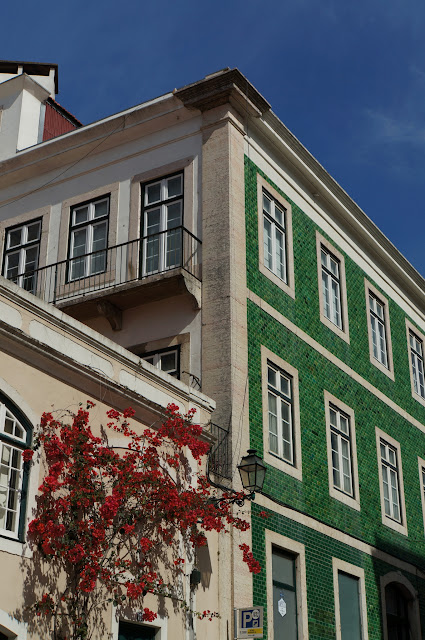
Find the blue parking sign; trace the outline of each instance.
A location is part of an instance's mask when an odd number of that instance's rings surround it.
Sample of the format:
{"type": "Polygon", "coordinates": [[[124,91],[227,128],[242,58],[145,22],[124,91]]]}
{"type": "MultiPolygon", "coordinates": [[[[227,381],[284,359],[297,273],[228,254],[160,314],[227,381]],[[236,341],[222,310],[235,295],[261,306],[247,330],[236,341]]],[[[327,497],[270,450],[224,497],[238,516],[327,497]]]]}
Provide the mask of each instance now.
{"type": "Polygon", "coordinates": [[[249,607],[243,608],[235,609],[235,639],[252,638],[263,638],[263,607],[249,607]]]}

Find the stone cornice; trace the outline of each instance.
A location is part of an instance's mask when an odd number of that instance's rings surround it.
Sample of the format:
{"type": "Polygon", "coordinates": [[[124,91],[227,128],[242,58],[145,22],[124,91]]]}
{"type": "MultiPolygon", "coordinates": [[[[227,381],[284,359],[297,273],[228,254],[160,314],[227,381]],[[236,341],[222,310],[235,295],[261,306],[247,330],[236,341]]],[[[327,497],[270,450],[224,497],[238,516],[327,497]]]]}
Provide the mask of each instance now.
{"type": "Polygon", "coordinates": [[[270,105],[264,98],[238,69],[230,69],[210,75],[199,81],[174,91],[174,95],[181,100],[186,107],[203,111],[228,103],[232,104],[239,112],[246,113],[255,117],[260,117],[270,109],[270,105]]]}

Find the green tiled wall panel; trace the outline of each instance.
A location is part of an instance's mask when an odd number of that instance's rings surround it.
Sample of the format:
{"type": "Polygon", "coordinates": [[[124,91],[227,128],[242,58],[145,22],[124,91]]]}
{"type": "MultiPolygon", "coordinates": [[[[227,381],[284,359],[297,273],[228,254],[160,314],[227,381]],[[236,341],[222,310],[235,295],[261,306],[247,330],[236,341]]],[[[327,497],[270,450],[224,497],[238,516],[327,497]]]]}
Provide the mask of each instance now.
{"type": "MultiPolygon", "coordinates": [[[[249,403],[251,445],[263,455],[261,344],[299,370],[299,385],[303,482],[269,466],[264,491],[277,500],[419,567],[425,572],[425,540],[417,456],[425,458],[425,434],[253,303],[248,301],[249,403]],[[331,497],[329,493],[324,390],[328,391],[353,409],[355,416],[361,511],[357,511],[331,497]],[[375,427],[379,428],[400,443],[405,493],[408,536],[397,533],[382,524],[381,514],[375,427]]],[[[246,189],[247,275],[248,288],[259,296],[419,421],[425,425],[425,408],[412,397],[406,336],[405,313],[391,298],[389,304],[395,382],[370,363],[364,279],[365,273],[338,247],[345,257],[350,343],[346,343],[320,321],[316,253],[316,230],[328,237],[276,184],[270,183],[292,205],[295,282],[295,301],[259,271],[257,192],[257,173],[269,179],[247,158],[245,165],[246,189]]],[[[332,569],[332,555],[365,568],[370,639],[381,638],[379,577],[394,568],[351,548],[273,513],[266,525],[261,518],[253,517],[253,550],[260,561],[264,560],[264,526],[306,544],[308,605],[310,638],[335,638],[332,569]]],[[[255,604],[266,604],[265,569],[254,580],[255,604]]],[[[421,616],[425,595],[422,581],[405,574],[421,594],[421,616]]]]}

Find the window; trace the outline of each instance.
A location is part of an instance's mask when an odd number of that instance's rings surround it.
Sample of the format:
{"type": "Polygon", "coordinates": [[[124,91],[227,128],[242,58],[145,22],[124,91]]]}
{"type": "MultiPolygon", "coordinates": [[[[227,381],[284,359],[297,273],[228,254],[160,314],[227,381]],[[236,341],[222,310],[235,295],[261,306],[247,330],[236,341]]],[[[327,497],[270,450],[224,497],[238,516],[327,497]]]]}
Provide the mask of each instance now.
{"type": "Polygon", "coordinates": [[[301,451],[298,386],[298,373],[296,369],[262,346],[261,349],[262,357],[263,411],[264,446],[264,460],[270,464],[301,480],[301,451]]]}
{"type": "Polygon", "coordinates": [[[392,355],[388,309],[388,302],[373,286],[366,282],[366,300],[368,316],[368,331],[369,337],[370,359],[372,363],[388,376],[394,379],[392,359],[392,355]]]}
{"type": "Polygon", "coordinates": [[[288,640],[303,640],[308,637],[308,615],[306,581],[305,545],[265,528],[266,560],[267,610],[269,637],[288,640]]]}
{"type": "Polygon", "coordinates": [[[419,457],[418,458],[419,479],[421,496],[422,509],[424,528],[425,533],[425,461],[419,457]]]}
{"type": "Polygon", "coordinates": [[[408,346],[410,357],[410,371],[412,394],[413,397],[420,402],[425,405],[425,392],[424,369],[424,353],[423,349],[424,341],[424,336],[406,319],[406,326],[408,346]]]}
{"type": "Polygon", "coordinates": [[[411,637],[410,630],[408,610],[408,602],[404,594],[397,584],[393,583],[388,585],[385,590],[386,612],[386,618],[388,637],[397,640],[407,640],[411,637]]]}
{"type": "Polygon", "coordinates": [[[345,273],[345,264],[344,257],[334,246],[316,231],[317,262],[319,286],[319,296],[320,318],[325,325],[349,343],[347,300],[346,296],[345,273]]]}
{"type": "Polygon", "coordinates": [[[153,640],[157,637],[156,634],[157,629],[143,625],[120,621],[119,626],[118,636],[118,640],[153,640]]]}
{"type": "Polygon", "coordinates": [[[105,272],[107,255],[106,249],[107,245],[110,198],[108,196],[74,206],[71,210],[70,248],[69,252],[70,260],[68,277],[71,281],[91,276],[105,272]]]}
{"type": "Polygon", "coordinates": [[[287,284],[286,242],[285,217],[286,210],[267,193],[267,192],[263,190],[262,202],[263,224],[264,262],[267,269],[268,269],[287,284]]]}
{"type": "Polygon", "coordinates": [[[425,399],[424,372],[423,343],[413,332],[409,332],[409,339],[412,371],[414,386],[414,390],[416,394],[425,399]]]}
{"type": "Polygon", "coordinates": [[[409,580],[399,571],[394,571],[380,577],[380,581],[382,604],[383,618],[383,637],[389,640],[420,640],[422,637],[418,593],[409,580]]]}
{"type": "Polygon", "coordinates": [[[333,566],[336,636],[336,640],[366,640],[368,636],[367,629],[367,615],[365,591],[364,570],[361,568],[333,557],[332,562],[333,566]]]}
{"type": "Polygon", "coordinates": [[[31,431],[25,423],[23,417],[18,417],[17,411],[0,396],[0,534],[12,537],[21,537],[23,532],[25,508],[25,497],[27,485],[27,479],[22,456],[22,451],[31,445],[31,431]]]}
{"type": "Polygon", "coordinates": [[[369,293],[369,300],[370,320],[372,336],[373,353],[373,357],[384,366],[388,368],[387,342],[384,315],[384,306],[377,297],[369,293]]]}
{"type": "Polygon", "coordinates": [[[407,535],[405,504],[404,500],[400,445],[394,440],[376,428],[380,486],[382,518],[383,523],[396,530],[407,535]]]}
{"type": "Polygon", "coordinates": [[[259,261],[259,269],[264,275],[291,296],[295,298],[293,264],[292,233],[292,209],[290,204],[265,180],[257,174],[258,208],[259,261]]]}
{"type": "Polygon", "coordinates": [[[179,346],[171,349],[166,349],[153,353],[145,353],[139,356],[157,368],[180,380],[180,353],[179,346]]]}
{"type": "Polygon", "coordinates": [[[380,444],[381,465],[384,499],[384,507],[386,515],[397,522],[401,522],[399,486],[397,458],[397,450],[381,439],[380,444]]]}
{"type": "Polygon", "coordinates": [[[321,250],[322,288],[324,315],[334,324],[342,330],[341,297],[340,274],[340,262],[322,245],[321,250]]]}
{"type": "Polygon", "coordinates": [[[7,229],[5,242],[4,265],[3,272],[6,278],[11,280],[26,290],[34,293],[36,289],[36,283],[37,277],[35,272],[38,268],[42,220],[40,219],[7,229]]]}
{"type": "Polygon", "coordinates": [[[352,461],[350,423],[349,416],[345,414],[336,407],[331,405],[329,408],[329,418],[331,433],[332,465],[333,483],[334,487],[339,490],[350,496],[353,496],[352,461]]]}
{"type": "Polygon", "coordinates": [[[294,464],[292,401],[292,378],[270,362],[268,362],[267,371],[268,395],[268,414],[269,436],[269,451],[290,464],[294,464]]]}
{"type": "Polygon", "coordinates": [[[298,636],[297,623],[297,598],[296,585],[295,562],[295,556],[287,553],[273,546],[272,555],[273,606],[273,622],[274,638],[285,638],[285,640],[296,640],[298,636]]]}
{"type": "Polygon", "coordinates": [[[358,479],[354,413],[352,409],[326,391],[324,393],[327,430],[327,442],[329,473],[329,487],[331,496],[358,510],[360,510],[358,479]]]}
{"type": "Polygon", "coordinates": [[[181,266],[182,262],[182,228],[183,206],[183,172],[144,185],[142,190],[143,206],[143,257],[142,272],[144,276],[181,266]]]}

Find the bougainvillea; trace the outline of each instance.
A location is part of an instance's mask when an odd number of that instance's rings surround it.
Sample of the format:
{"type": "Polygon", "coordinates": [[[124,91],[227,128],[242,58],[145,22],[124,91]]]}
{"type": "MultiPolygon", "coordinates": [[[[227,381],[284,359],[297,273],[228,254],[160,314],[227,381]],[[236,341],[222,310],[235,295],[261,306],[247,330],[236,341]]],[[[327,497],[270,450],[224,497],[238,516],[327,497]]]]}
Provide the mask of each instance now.
{"type": "MultiPolygon", "coordinates": [[[[208,452],[209,446],[201,436],[202,428],[192,423],[193,411],[182,417],[176,405],[169,405],[164,421],[158,428],[145,428],[139,433],[128,422],[134,413],[130,408],[121,414],[115,410],[108,411],[108,429],[120,436],[121,446],[110,447],[106,433],[101,437],[94,436],[89,421],[89,411],[94,405],[89,401],[86,409],[81,408],[67,421],[57,419],[50,413],[43,414],[36,440],[36,447],[47,471],[40,486],[35,517],[29,524],[29,538],[44,563],[48,563],[57,579],[49,582],[49,587],[34,606],[37,616],[46,615],[52,620],[52,638],[87,639],[91,634],[90,622],[97,610],[107,602],[138,608],[142,620],[153,621],[157,615],[142,603],[145,595],[151,593],[171,598],[187,608],[183,593],[176,587],[186,568],[181,548],[191,551],[206,544],[206,533],[210,531],[224,532],[233,527],[243,532],[249,528],[248,523],[233,513],[234,498],[243,498],[244,494],[227,493],[214,500],[213,490],[202,470],[201,460],[208,452]],[[190,467],[189,456],[199,464],[197,470],[190,467]]],[[[261,569],[245,543],[239,546],[250,571],[256,573],[261,569]]],[[[32,464],[32,450],[23,453],[27,464],[32,464]]],[[[195,615],[211,618],[217,614],[208,611],[195,615]]]]}

